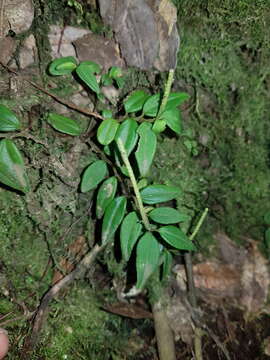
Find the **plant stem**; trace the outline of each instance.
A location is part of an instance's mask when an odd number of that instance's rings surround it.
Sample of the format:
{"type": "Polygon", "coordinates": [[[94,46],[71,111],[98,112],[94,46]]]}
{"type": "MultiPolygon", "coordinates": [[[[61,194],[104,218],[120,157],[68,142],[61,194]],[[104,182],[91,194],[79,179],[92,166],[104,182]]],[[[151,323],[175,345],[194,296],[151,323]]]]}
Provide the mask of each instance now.
{"type": "MultiPolygon", "coordinates": [[[[190,252],[186,252],[184,256],[185,260],[185,264],[187,277],[188,288],[189,296],[189,300],[191,304],[194,309],[197,307],[197,301],[195,287],[193,273],[192,261],[192,257],[190,252]]],[[[193,232],[189,238],[192,241],[197,234],[207,214],[208,210],[206,207],[198,222],[193,232]]]]}
{"type": "Polygon", "coordinates": [[[166,84],[165,83],[165,88],[161,104],[157,115],[156,119],[158,119],[162,113],[164,111],[167,104],[168,99],[171,89],[172,84],[174,79],[174,69],[170,69],[169,72],[168,78],[166,84]]]}
{"type": "Polygon", "coordinates": [[[174,336],[172,331],[163,305],[161,301],[159,300],[152,305],[152,311],[153,313],[155,330],[157,341],[159,357],[160,360],[176,360],[175,346],[174,341],[174,336]]]}
{"type": "Polygon", "coordinates": [[[139,211],[140,211],[141,216],[143,223],[145,227],[148,231],[151,231],[151,226],[145,211],[141,197],[136,179],[131,165],[129,161],[128,156],[121,139],[118,139],[117,142],[118,147],[123,161],[126,167],[133,187],[137,202],[139,211]]]}
{"type": "Polygon", "coordinates": [[[208,212],[208,208],[205,208],[205,209],[198,222],[193,232],[190,236],[189,238],[192,242],[194,238],[197,234],[208,212]]]}
{"type": "MultiPolygon", "coordinates": [[[[192,253],[188,252],[184,255],[185,259],[185,263],[187,279],[188,287],[188,295],[190,303],[194,310],[196,310],[197,306],[197,300],[194,279],[193,274],[192,259],[191,254],[192,253]]],[[[203,332],[201,328],[196,325],[196,322],[194,332],[195,335],[194,340],[194,346],[195,356],[196,360],[203,360],[202,351],[202,340],[203,332]]],[[[193,232],[189,237],[192,242],[202,225],[203,222],[208,212],[208,208],[205,208],[205,209],[198,222],[193,232]]]]}

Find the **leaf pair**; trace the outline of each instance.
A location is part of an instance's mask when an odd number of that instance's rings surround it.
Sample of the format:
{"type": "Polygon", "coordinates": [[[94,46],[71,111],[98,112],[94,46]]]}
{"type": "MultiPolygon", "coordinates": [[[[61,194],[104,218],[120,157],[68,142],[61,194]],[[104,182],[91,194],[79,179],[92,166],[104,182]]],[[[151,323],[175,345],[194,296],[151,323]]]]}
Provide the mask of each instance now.
{"type": "MultiPolygon", "coordinates": [[[[0,182],[14,189],[21,191],[25,193],[29,191],[29,181],[26,174],[25,169],[24,162],[22,156],[20,152],[16,146],[11,140],[7,139],[3,139],[0,143],[0,182]]],[[[0,103],[0,131],[5,132],[14,131],[19,130],[21,126],[19,121],[16,115],[8,108],[4,105],[0,103]]]]}
{"type": "MultiPolygon", "coordinates": [[[[113,239],[114,233],[122,222],[126,208],[126,198],[123,196],[115,197],[117,186],[117,180],[114,176],[105,180],[99,189],[97,194],[96,207],[96,212],[97,218],[101,219],[104,216],[102,224],[102,245],[113,239]]],[[[106,163],[102,160],[98,160],[88,166],[84,172],[82,177],[81,188],[81,192],[87,192],[97,187],[105,178],[108,172],[106,163]]]]}

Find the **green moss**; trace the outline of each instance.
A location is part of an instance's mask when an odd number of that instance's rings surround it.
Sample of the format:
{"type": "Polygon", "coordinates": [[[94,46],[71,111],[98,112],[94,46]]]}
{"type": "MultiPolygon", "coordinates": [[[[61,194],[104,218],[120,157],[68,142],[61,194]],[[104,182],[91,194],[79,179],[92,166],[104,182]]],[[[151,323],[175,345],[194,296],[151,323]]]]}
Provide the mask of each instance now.
{"type": "Polygon", "coordinates": [[[206,155],[210,164],[208,168],[199,170],[197,174],[193,172],[192,176],[202,177],[207,181],[208,202],[213,216],[218,219],[218,225],[235,237],[246,232],[251,236],[262,237],[261,227],[263,215],[268,208],[269,191],[268,180],[270,176],[269,158],[269,84],[270,28],[266,25],[270,22],[269,1],[235,1],[227,0],[221,3],[214,0],[206,2],[175,1],[179,14],[180,31],[182,40],[179,54],[176,86],[186,89],[193,95],[193,105],[185,123],[194,130],[198,139],[205,134],[209,140],[200,150],[206,155]]]}

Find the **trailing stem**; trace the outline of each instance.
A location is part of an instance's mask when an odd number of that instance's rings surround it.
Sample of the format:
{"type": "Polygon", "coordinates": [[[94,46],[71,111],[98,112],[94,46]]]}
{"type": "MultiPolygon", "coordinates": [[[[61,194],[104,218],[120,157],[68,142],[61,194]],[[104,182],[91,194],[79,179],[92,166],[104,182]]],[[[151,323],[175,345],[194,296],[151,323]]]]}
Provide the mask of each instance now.
{"type": "MultiPolygon", "coordinates": [[[[159,300],[154,302],[152,306],[152,310],[153,314],[156,337],[157,341],[159,356],[160,360],[176,360],[175,351],[174,336],[169,324],[165,309],[163,304],[162,297],[163,290],[159,300]]],[[[148,231],[151,231],[151,226],[144,208],[143,204],[136,179],[131,165],[129,161],[128,156],[121,139],[117,139],[117,144],[123,161],[127,169],[128,173],[130,179],[132,184],[143,223],[145,227],[148,231]]]]}
{"type": "Polygon", "coordinates": [[[136,179],[131,165],[129,161],[128,156],[121,139],[118,139],[117,142],[118,147],[123,161],[126,167],[133,187],[137,202],[138,206],[144,226],[149,231],[152,229],[145,211],[141,197],[136,179]]]}

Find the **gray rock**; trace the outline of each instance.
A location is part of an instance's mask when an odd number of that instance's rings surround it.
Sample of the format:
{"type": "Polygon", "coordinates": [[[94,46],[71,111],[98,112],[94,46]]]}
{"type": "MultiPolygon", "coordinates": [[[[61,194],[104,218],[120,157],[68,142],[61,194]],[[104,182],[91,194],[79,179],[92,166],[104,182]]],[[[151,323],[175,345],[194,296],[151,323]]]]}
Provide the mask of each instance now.
{"type": "Polygon", "coordinates": [[[32,0],[5,0],[3,11],[1,8],[1,1],[0,4],[0,8],[3,14],[3,18],[0,22],[1,26],[0,33],[0,37],[6,36],[9,30],[13,30],[17,35],[29,29],[32,23],[34,16],[34,9],[32,0]]]}
{"type": "Polygon", "coordinates": [[[19,57],[20,67],[23,69],[27,67],[28,66],[33,64],[37,58],[37,49],[35,39],[33,35],[31,34],[25,39],[20,49],[19,57]]]}
{"type": "Polygon", "coordinates": [[[114,41],[95,34],[88,34],[77,40],[73,42],[75,47],[77,56],[80,61],[90,60],[95,62],[102,66],[104,70],[108,70],[110,67],[115,66],[123,67],[124,63],[119,54],[119,50],[117,45],[114,41]]]}
{"type": "Polygon", "coordinates": [[[84,36],[85,35],[90,33],[90,31],[86,29],[79,28],[71,26],[61,27],[57,25],[51,25],[50,30],[48,36],[52,51],[51,54],[52,58],[68,56],[77,56],[72,42],[84,36]]]}
{"type": "Polygon", "coordinates": [[[128,66],[133,66],[146,70],[154,68],[160,71],[164,71],[175,67],[177,60],[177,53],[179,45],[179,37],[176,24],[176,9],[172,3],[168,0],[138,0],[134,1],[128,0],[99,0],[100,12],[104,22],[111,27],[114,32],[116,41],[119,43],[121,54],[128,66]]]}

